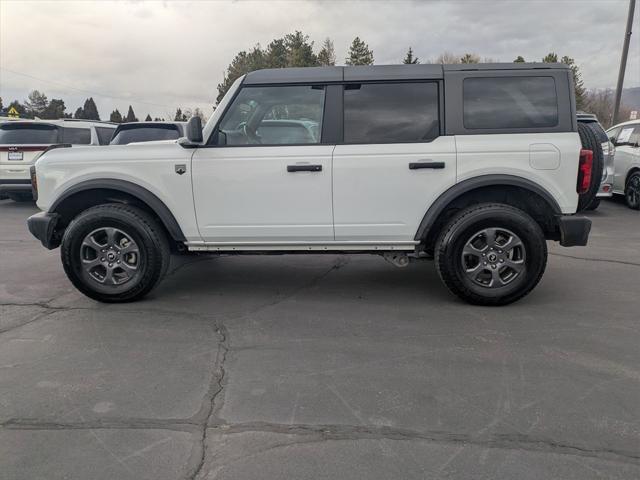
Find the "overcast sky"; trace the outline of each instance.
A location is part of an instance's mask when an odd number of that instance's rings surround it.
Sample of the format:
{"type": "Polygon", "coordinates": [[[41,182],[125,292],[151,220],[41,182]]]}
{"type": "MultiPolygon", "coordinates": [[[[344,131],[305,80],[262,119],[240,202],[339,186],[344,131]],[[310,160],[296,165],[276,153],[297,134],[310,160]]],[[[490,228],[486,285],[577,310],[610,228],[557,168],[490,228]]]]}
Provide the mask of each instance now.
{"type": "MultiPolygon", "coordinates": [[[[399,63],[410,45],[419,58],[433,58],[445,51],[460,54],[469,52],[500,61],[511,61],[518,55],[538,62],[549,50],[575,58],[582,71],[586,86],[592,88],[615,87],[629,0],[483,1],[475,0],[425,1],[270,1],[50,1],[0,0],[0,94],[5,104],[16,98],[22,101],[31,89],[43,91],[51,98],[63,98],[72,113],[88,96],[93,96],[104,120],[115,107],[124,113],[130,103],[138,116],[172,116],[177,107],[201,107],[209,114],[224,70],[236,53],[258,43],[265,46],[273,39],[298,29],[309,35],[317,48],[327,36],[334,40],[339,63],[343,63],[347,49],[354,36],[360,36],[373,50],[376,64],[399,63]]],[[[625,86],[640,86],[640,26],[637,6],[625,86]]]]}

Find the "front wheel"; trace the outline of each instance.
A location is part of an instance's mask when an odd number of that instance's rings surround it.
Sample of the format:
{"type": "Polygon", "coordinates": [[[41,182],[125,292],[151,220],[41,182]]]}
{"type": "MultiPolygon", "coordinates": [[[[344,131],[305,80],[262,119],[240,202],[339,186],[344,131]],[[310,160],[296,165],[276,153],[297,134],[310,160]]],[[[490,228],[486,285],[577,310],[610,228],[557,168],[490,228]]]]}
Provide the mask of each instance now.
{"type": "Polygon", "coordinates": [[[106,204],[90,208],[78,215],[65,230],[61,246],[61,255],[63,266],[68,277],[75,287],[89,297],[102,302],[115,303],[133,301],[141,298],[152,290],[161,279],[168,266],[170,255],[167,238],[162,228],[154,218],[139,208],[121,204],[106,204]]]}
{"type": "Polygon", "coordinates": [[[436,267],[441,278],[450,291],[469,303],[490,306],[505,305],[513,302],[525,296],[537,285],[545,270],[547,258],[547,247],[543,232],[537,222],[522,210],[503,204],[483,204],[460,211],[442,231],[436,243],[435,256],[436,267]]]}
{"type": "Polygon", "coordinates": [[[640,172],[634,172],[629,178],[626,184],[625,191],[625,200],[628,207],[636,210],[640,210],[640,172]]]}

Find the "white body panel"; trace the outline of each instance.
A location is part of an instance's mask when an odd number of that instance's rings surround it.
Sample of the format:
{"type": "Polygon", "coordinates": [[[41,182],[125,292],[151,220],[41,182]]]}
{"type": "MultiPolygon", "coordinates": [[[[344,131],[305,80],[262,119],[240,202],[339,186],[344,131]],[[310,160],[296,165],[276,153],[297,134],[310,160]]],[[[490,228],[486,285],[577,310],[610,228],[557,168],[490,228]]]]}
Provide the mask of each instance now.
{"type": "Polygon", "coordinates": [[[331,169],[333,145],[304,145],[299,146],[262,146],[218,147],[197,149],[193,157],[193,195],[201,236],[205,242],[261,242],[334,241],[331,189],[331,169]],[[323,170],[316,172],[287,172],[287,165],[320,164],[323,170]]]}
{"type": "Polygon", "coordinates": [[[438,196],[455,183],[456,175],[456,163],[455,140],[454,136],[442,136],[428,143],[353,145],[339,145],[335,148],[333,160],[333,200],[336,241],[377,241],[394,242],[413,241],[419,225],[427,209],[438,196]],[[444,162],[445,169],[409,169],[410,162],[444,162]]]}
{"type": "Polygon", "coordinates": [[[524,178],[537,184],[549,193],[558,203],[563,213],[572,214],[576,212],[578,201],[576,186],[580,150],[581,146],[578,134],[574,132],[561,133],[511,134],[493,134],[456,136],[457,156],[457,182],[484,175],[497,174],[511,175],[524,178]]]}
{"type": "Polygon", "coordinates": [[[187,239],[196,241],[200,240],[194,213],[190,171],[191,156],[194,150],[183,148],[175,142],[154,144],[150,142],[123,146],[106,146],[62,148],[49,151],[36,162],[38,189],[38,207],[46,211],[53,201],[70,187],[83,181],[112,179],[128,181],[144,188],[157,196],[171,211],[187,239]],[[175,171],[175,164],[184,164],[187,168],[187,174],[177,175],[175,171]]]}

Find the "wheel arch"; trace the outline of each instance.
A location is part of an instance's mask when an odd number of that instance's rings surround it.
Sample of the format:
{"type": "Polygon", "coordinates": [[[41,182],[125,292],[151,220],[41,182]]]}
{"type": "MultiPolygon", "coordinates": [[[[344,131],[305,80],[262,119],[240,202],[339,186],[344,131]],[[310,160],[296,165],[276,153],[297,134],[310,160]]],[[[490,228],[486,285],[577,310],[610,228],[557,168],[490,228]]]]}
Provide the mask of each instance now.
{"type": "Polygon", "coordinates": [[[426,212],[419,226],[414,239],[421,242],[425,246],[427,251],[431,251],[440,230],[456,212],[476,203],[487,202],[500,202],[521,208],[529,214],[538,222],[545,233],[545,238],[555,240],[559,239],[559,231],[556,217],[562,214],[561,208],[553,196],[545,189],[539,185],[525,178],[511,175],[485,175],[466,180],[451,187],[439,196],[426,212]]]}
{"type": "Polygon", "coordinates": [[[628,182],[631,176],[635,173],[640,172],[640,165],[635,165],[631,167],[627,173],[626,178],[625,176],[624,188],[626,188],[628,182]]]}
{"type": "Polygon", "coordinates": [[[93,206],[105,203],[125,203],[135,205],[145,210],[154,216],[164,228],[169,238],[177,245],[187,241],[176,219],[164,202],[146,188],[128,181],[117,179],[98,179],[84,181],[72,186],[63,192],[49,207],[48,212],[59,214],[59,225],[64,228],[79,213],[93,206]]]}

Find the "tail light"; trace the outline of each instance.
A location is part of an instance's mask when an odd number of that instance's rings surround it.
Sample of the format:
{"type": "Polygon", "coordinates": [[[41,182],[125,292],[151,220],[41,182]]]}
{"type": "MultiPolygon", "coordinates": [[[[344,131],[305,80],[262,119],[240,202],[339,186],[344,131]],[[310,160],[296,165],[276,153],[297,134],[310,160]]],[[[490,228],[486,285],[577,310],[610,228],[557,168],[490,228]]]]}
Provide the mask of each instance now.
{"type": "Polygon", "coordinates": [[[590,187],[591,183],[593,163],[593,151],[581,148],[580,153],[577,185],[577,193],[582,194],[587,193],[590,187]]]}
{"type": "Polygon", "coordinates": [[[30,175],[32,190],[33,199],[36,201],[38,200],[38,189],[36,171],[36,167],[31,165],[30,170],[30,175]]]}

